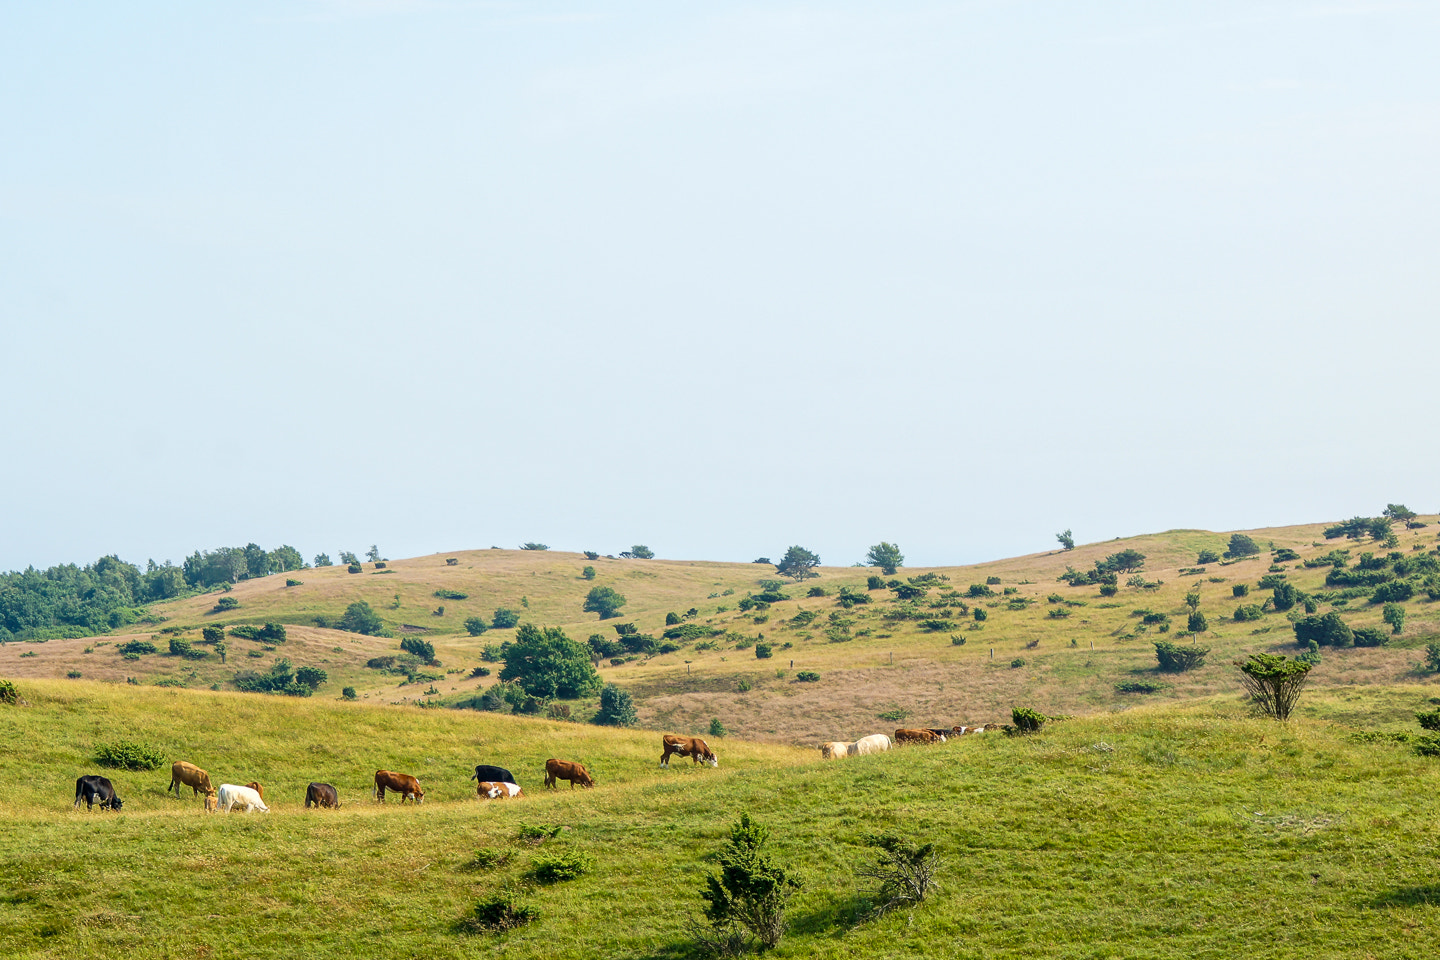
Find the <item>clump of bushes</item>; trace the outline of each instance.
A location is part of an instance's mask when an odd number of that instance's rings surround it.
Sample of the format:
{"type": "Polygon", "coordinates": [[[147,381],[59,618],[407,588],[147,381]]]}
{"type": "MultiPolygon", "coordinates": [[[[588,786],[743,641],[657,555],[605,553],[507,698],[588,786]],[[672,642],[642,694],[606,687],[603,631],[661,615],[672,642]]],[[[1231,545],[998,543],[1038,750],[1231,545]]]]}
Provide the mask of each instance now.
{"type": "Polygon", "coordinates": [[[460,591],[442,588],[434,591],[433,595],[437,598],[451,600],[463,600],[468,599],[468,594],[460,591]]]}
{"type": "Polygon", "coordinates": [[[117,646],[116,650],[123,655],[135,655],[154,654],[158,652],[155,644],[147,640],[132,640],[117,646]]]}
{"type": "Polygon", "coordinates": [[[1232,618],[1238,622],[1256,621],[1262,619],[1263,615],[1262,608],[1258,605],[1250,604],[1237,607],[1232,618]]]}
{"type": "Polygon", "coordinates": [[[469,915],[461,922],[460,927],[463,932],[478,933],[505,931],[526,925],[538,919],[540,915],[537,909],[521,901],[515,892],[506,890],[499,892],[477,902],[469,915]]]}
{"type": "Polygon", "coordinates": [[[141,771],[157,769],[165,763],[165,754],[159,749],[144,743],[124,740],[101,744],[97,749],[96,754],[97,761],[104,766],[135,771],[141,771]]]}
{"type": "Polygon", "coordinates": [[[16,705],[19,699],[17,690],[13,682],[7,679],[0,679],[0,703],[8,705],[16,705]]]}
{"type": "Polygon", "coordinates": [[[1012,709],[1012,730],[1024,734],[1038,732],[1044,724],[1053,718],[1047,716],[1027,707],[1017,707],[1012,709]]]}
{"type": "Polygon", "coordinates": [[[1181,646],[1168,641],[1155,641],[1155,648],[1160,670],[1167,672],[1183,672],[1203,666],[1205,659],[1209,652],[1209,648],[1196,645],[1181,646]]]}
{"type": "Polygon", "coordinates": [[[820,673],[813,671],[804,670],[796,672],[796,682],[806,683],[811,682],[818,682],[820,679],[820,673]]]}
{"type": "Polygon", "coordinates": [[[772,645],[768,643],[756,643],[754,648],[756,659],[763,659],[771,658],[773,655],[772,645]]]}
{"type": "Polygon", "coordinates": [[[1155,694],[1169,689],[1170,685],[1164,682],[1147,680],[1126,680],[1115,684],[1116,692],[1123,693],[1155,694]]]}
{"type": "Polygon", "coordinates": [[[534,882],[545,884],[559,883],[577,878],[589,870],[593,865],[593,859],[574,851],[566,851],[554,856],[536,856],[526,876],[534,882]]]}

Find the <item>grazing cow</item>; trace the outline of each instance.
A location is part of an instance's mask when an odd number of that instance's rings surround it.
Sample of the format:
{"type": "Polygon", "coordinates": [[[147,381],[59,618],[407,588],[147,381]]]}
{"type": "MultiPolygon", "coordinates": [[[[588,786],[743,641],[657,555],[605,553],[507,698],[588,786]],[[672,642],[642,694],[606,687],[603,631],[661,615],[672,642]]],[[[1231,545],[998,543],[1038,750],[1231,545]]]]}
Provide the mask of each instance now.
{"type": "Polygon", "coordinates": [[[308,808],[312,806],[319,808],[323,807],[337,809],[340,805],[336,789],[328,783],[311,782],[307,788],[304,807],[308,808]]]}
{"type": "Polygon", "coordinates": [[[216,812],[218,805],[218,792],[212,787],[205,795],[205,812],[208,813],[216,812]]]}
{"type": "Polygon", "coordinates": [[[192,786],[192,797],[202,793],[208,794],[214,790],[208,772],[190,763],[183,761],[178,761],[172,764],[172,780],[167,790],[173,789],[177,797],[180,797],[180,786],[185,785],[192,786]]]}
{"type": "Polygon", "coordinates": [[[480,781],[477,785],[477,793],[480,798],[497,799],[524,796],[521,788],[512,782],[504,781],[493,782],[489,781],[480,781]]]}
{"type": "Polygon", "coordinates": [[[897,745],[909,743],[924,744],[932,744],[942,742],[938,736],[927,729],[910,729],[900,728],[895,731],[894,740],[897,745]]]}
{"type": "Polygon", "coordinates": [[[668,769],[668,759],[672,755],[691,758],[693,764],[706,763],[713,767],[718,767],[718,759],[704,739],[696,737],[683,737],[667,734],[662,737],[663,751],[660,766],[668,769]]]}
{"type": "Polygon", "coordinates": [[[74,806],[77,810],[83,800],[88,812],[97,800],[102,810],[107,808],[120,811],[123,802],[116,794],[110,781],[106,777],[95,775],[88,775],[77,779],[74,806]]]}
{"type": "Polygon", "coordinates": [[[853,744],[842,742],[831,742],[821,745],[820,749],[823,759],[832,759],[847,757],[853,744]]]}
{"type": "Polygon", "coordinates": [[[590,788],[594,786],[594,781],[583,766],[576,762],[551,758],[546,761],[546,773],[545,784],[547,788],[558,789],[557,781],[561,779],[569,781],[571,789],[578,783],[583,787],[590,788]]]}
{"type": "Polygon", "coordinates": [[[401,794],[401,804],[408,798],[413,800],[418,804],[423,802],[423,792],[417,779],[409,775],[380,770],[376,772],[374,795],[378,801],[383,803],[386,790],[401,794]]]}
{"type": "Polygon", "coordinates": [[[939,742],[943,743],[947,741],[947,737],[953,735],[953,731],[939,728],[929,728],[929,731],[937,737],[939,742]]]}
{"type": "Polygon", "coordinates": [[[470,779],[480,782],[486,781],[504,783],[515,783],[515,777],[506,769],[490,765],[477,765],[474,774],[470,779]]]}
{"type": "Polygon", "coordinates": [[[257,791],[248,786],[241,786],[230,784],[222,784],[218,791],[218,807],[220,811],[227,813],[236,808],[246,812],[254,811],[269,812],[269,809],[257,791]]]}
{"type": "Polygon", "coordinates": [[[849,745],[848,756],[868,755],[887,751],[892,748],[892,740],[884,734],[875,734],[864,737],[849,745]]]}

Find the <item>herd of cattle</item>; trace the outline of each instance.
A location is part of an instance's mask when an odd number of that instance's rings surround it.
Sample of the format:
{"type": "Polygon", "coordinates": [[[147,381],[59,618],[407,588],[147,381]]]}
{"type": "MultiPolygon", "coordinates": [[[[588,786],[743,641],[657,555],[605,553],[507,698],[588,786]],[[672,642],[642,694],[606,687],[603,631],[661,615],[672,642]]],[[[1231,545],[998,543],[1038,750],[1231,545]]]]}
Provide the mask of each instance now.
{"type": "MultiPolygon", "coordinates": [[[[184,785],[192,787],[192,797],[204,794],[205,812],[257,811],[268,812],[261,784],[253,781],[245,785],[225,784],[214,787],[208,772],[184,760],[172,764],[172,780],[166,792],[173,790],[178,798],[184,785]]],[[[481,764],[469,779],[477,782],[477,797],[494,800],[524,796],[512,773],[503,767],[481,764]]],[[[692,759],[692,763],[718,767],[718,757],[703,738],[663,735],[660,766],[668,769],[671,756],[692,759]]],[[[84,802],[88,811],[97,802],[102,809],[120,810],[123,805],[110,780],[100,775],[87,775],[77,779],[74,808],[84,802]]],[[[373,799],[383,803],[387,791],[420,805],[425,795],[416,777],[381,769],[375,773],[373,799]]],[[[546,760],[544,784],[548,789],[558,789],[558,781],[568,781],[571,787],[595,787],[595,781],[581,763],[553,758],[546,760]]],[[[874,734],[852,743],[834,742],[823,744],[820,749],[824,759],[871,754],[892,749],[892,739],[883,734],[874,734]]],[[[944,743],[949,737],[984,732],[987,728],[957,726],[950,729],[896,729],[893,745],[944,743]]],[[[304,808],[339,808],[338,790],[329,783],[312,782],[307,786],[304,808]]]]}

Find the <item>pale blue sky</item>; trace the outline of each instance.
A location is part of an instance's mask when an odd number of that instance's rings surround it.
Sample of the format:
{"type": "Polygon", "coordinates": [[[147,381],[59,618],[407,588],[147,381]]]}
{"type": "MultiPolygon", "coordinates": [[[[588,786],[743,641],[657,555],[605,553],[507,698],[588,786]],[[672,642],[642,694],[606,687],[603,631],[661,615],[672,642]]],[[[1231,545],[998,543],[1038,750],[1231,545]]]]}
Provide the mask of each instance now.
{"type": "Polygon", "coordinates": [[[911,565],[959,563],[1047,550],[1067,526],[1083,542],[1185,526],[1223,530],[1377,514],[1389,501],[1436,512],[1433,361],[1440,343],[1440,8],[1428,3],[433,3],[274,1],[237,3],[5,3],[0,9],[0,338],[6,405],[0,473],[0,570],[119,556],[143,564],[223,545],[292,543],[306,555],[379,546],[390,557],[532,541],[611,554],[643,542],[668,559],[750,560],[801,543],[832,564],[851,564],[879,539],[899,543],[911,565]]]}

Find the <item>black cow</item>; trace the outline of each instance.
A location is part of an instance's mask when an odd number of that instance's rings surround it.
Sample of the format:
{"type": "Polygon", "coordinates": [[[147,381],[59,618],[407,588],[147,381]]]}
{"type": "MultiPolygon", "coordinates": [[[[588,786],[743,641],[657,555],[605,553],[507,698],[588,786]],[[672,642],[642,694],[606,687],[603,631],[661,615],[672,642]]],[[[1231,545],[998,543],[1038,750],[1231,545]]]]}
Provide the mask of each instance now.
{"type": "Polygon", "coordinates": [[[106,777],[96,775],[82,776],[77,780],[74,807],[78,809],[83,799],[87,810],[91,810],[94,802],[98,801],[102,809],[120,810],[123,802],[116,795],[112,784],[106,777]]]}
{"type": "Polygon", "coordinates": [[[313,805],[318,808],[325,807],[338,809],[339,804],[337,791],[331,784],[313,782],[308,784],[304,806],[308,808],[313,805]]]}
{"type": "Polygon", "coordinates": [[[477,765],[475,773],[470,779],[480,781],[517,783],[510,771],[497,766],[487,765],[477,765]]]}

